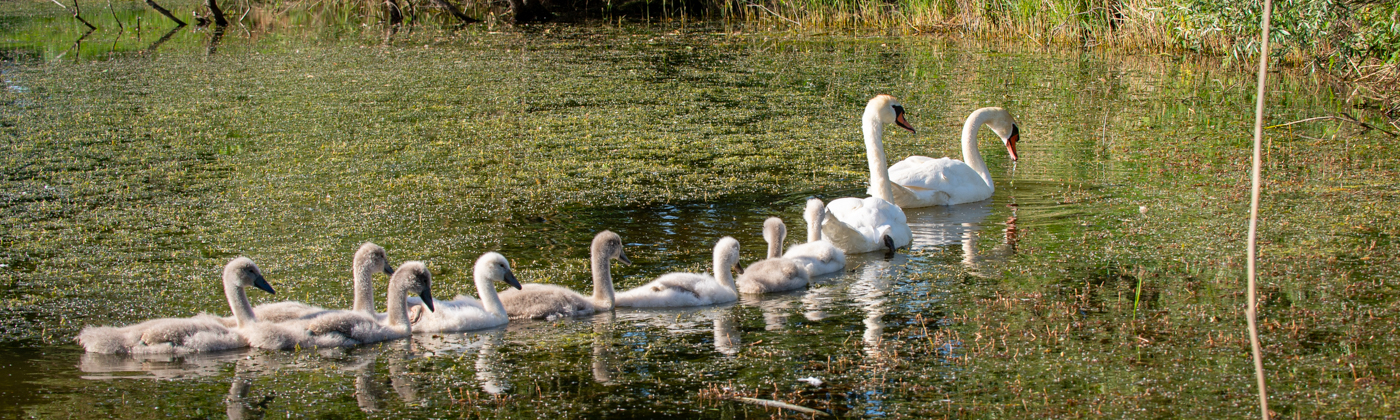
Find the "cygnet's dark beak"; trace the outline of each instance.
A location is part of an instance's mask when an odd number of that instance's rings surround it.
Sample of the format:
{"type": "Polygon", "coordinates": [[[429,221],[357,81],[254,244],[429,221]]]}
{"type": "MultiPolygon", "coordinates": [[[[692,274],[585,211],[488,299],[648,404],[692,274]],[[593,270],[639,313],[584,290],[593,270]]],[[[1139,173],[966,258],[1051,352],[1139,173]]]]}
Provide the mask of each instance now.
{"type": "Polygon", "coordinates": [[[259,274],[255,274],[255,278],[253,283],[254,287],[275,295],[275,292],[271,285],[267,282],[263,276],[259,274]]]}
{"type": "Polygon", "coordinates": [[[896,124],[901,127],[906,129],[912,133],[916,133],[916,131],[905,119],[904,114],[904,110],[902,106],[893,106],[896,112],[896,124]]]}
{"type": "Polygon", "coordinates": [[[618,256],[617,259],[619,261],[625,265],[632,265],[632,263],[628,257],[626,256],[625,252],[620,251],[618,256]]]}
{"type": "Polygon", "coordinates": [[[387,275],[388,275],[392,276],[394,272],[394,269],[391,263],[390,263],[386,260],[383,268],[383,272],[387,275]]]}
{"type": "Polygon", "coordinates": [[[744,270],[741,264],[742,263],[736,262],[734,268],[737,272],[737,273],[742,275],[744,272],[744,270]]]}
{"type": "Polygon", "coordinates": [[[426,289],[419,293],[419,296],[422,301],[424,306],[430,311],[434,311],[434,307],[433,302],[431,291],[430,289],[426,289]]]}
{"type": "Polygon", "coordinates": [[[511,270],[506,270],[504,278],[504,282],[518,290],[522,289],[521,285],[518,281],[516,277],[511,270]]]}

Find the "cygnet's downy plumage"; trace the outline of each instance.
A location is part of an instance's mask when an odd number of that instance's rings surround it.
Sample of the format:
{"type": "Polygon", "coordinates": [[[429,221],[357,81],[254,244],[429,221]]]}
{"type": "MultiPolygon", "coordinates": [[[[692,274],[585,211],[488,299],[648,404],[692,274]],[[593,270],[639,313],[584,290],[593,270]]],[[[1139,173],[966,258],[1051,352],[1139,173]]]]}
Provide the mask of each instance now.
{"type": "MultiPolygon", "coordinates": [[[[190,318],[169,318],[155,319],[124,327],[88,327],[83,329],[76,339],[88,352],[110,354],[124,353],[131,354],[182,354],[225,350],[249,346],[238,331],[225,326],[218,317],[202,314],[190,318]]],[[[250,324],[255,319],[244,288],[250,285],[271,293],[275,293],[254,263],[246,257],[239,257],[229,262],[224,268],[222,278],[226,298],[238,321],[250,324]]]]}
{"type": "Polygon", "coordinates": [[[799,289],[804,287],[808,284],[810,276],[806,269],[794,261],[781,257],[781,250],[786,234],[786,228],[780,218],[772,217],[765,220],[763,233],[765,239],[768,243],[768,258],[750,265],[737,280],[738,290],[742,293],[761,293],[778,292],[799,289]]]}
{"type": "Polygon", "coordinates": [[[676,272],[663,275],[648,284],[616,294],[616,305],[620,307],[678,307],[701,306],[735,301],[738,297],[738,290],[731,269],[739,268],[739,242],[731,237],[723,237],[715,245],[713,257],[713,275],[676,272]]]}
{"type": "Polygon", "coordinates": [[[517,289],[522,288],[512,271],[508,260],[499,253],[487,252],[476,261],[473,271],[475,284],[481,299],[477,300],[468,296],[458,295],[453,301],[435,301],[433,311],[426,311],[424,305],[413,305],[408,309],[413,332],[456,332],[471,331],[495,327],[506,324],[509,318],[493,284],[499,281],[517,289]]]}
{"type": "MultiPolygon", "coordinates": [[[[374,315],[373,273],[382,272],[391,276],[394,271],[383,248],[373,243],[366,242],[360,246],[354,256],[352,273],[354,300],[352,309],[374,315]]],[[[328,310],[324,308],[295,301],[284,301],[259,305],[253,309],[259,321],[270,322],[280,322],[309,317],[328,310]]],[[[226,326],[233,327],[237,322],[231,317],[224,317],[223,322],[226,326]]]]}
{"type": "Polygon", "coordinates": [[[325,311],[302,318],[279,323],[259,322],[239,328],[251,346],[269,349],[283,349],[326,347],[344,347],[377,342],[406,337],[411,334],[407,302],[408,293],[417,294],[430,312],[434,307],[431,292],[431,274],[423,262],[409,261],[400,266],[390,280],[387,300],[388,308],[387,324],[363,311],[348,310],[338,311],[325,311]]]}
{"type": "Polygon", "coordinates": [[[841,271],[845,266],[845,253],[830,242],[823,240],[821,227],[826,215],[825,207],[821,199],[813,198],[808,200],[804,218],[808,225],[808,242],[790,247],[783,257],[792,260],[807,270],[810,276],[816,276],[841,271]]]}
{"type": "Polygon", "coordinates": [[[550,318],[586,315],[601,311],[607,311],[613,308],[615,299],[610,267],[610,259],[617,259],[626,265],[631,263],[623,251],[623,245],[619,235],[609,231],[603,231],[596,235],[590,246],[591,271],[593,276],[594,286],[593,296],[584,296],[565,287],[554,285],[531,283],[524,284],[520,290],[505,290],[499,296],[511,319],[534,318],[550,318]]]}

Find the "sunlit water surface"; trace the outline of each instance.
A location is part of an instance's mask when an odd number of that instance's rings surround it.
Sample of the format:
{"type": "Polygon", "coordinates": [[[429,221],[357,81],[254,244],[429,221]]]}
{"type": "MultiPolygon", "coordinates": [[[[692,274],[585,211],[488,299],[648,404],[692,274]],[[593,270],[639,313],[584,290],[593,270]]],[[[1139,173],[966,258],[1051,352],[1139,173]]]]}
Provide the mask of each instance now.
{"type": "MultiPolygon", "coordinates": [[[[218,36],[205,29],[174,29],[134,3],[119,11],[128,29],[90,33],[36,1],[30,9],[8,4],[0,115],[5,149],[0,271],[0,414],[51,417],[546,417],[550,418],[763,417],[781,413],[734,397],[771,399],[854,417],[1251,416],[1252,378],[1239,316],[1251,79],[1203,60],[958,43],[922,37],[752,35],[724,25],[435,29],[432,25],[387,34],[370,23],[318,29],[242,26],[218,36]],[[84,325],[128,324],[149,318],[227,312],[216,280],[221,265],[236,254],[253,257],[280,293],[253,295],[255,303],[293,299],[329,307],[347,307],[350,254],[364,240],[382,244],[393,261],[424,260],[434,271],[434,295],[472,294],[470,263],[484,250],[507,254],[522,280],[588,289],[587,240],[602,228],[620,233],[635,266],[614,268],[619,288],[631,288],[671,270],[708,271],[710,247],[720,235],[739,238],[746,264],[762,254],[761,222],[772,215],[788,221],[790,245],[806,237],[800,214],[805,199],[863,195],[866,176],[858,119],[865,100],[877,92],[900,96],[920,134],[889,133],[890,157],[957,155],[961,119],[978,106],[1006,106],[1021,122],[1020,162],[1013,163],[988,132],[981,144],[999,188],[988,202],[908,211],[915,245],[894,255],[852,255],[845,272],[817,279],[807,290],[694,309],[617,311],[588,318],[515,322],[502,330],[433,335],[357,348],[287,352],[247,351],[171,358],[84,354],[71,340],[84,325]]],[[[1279,190],[1267,220],[1284,225],[1266,236],[1266,322],[1278,411],[1291,415],[1396,414],[1395,275],[1393,208],[1395,160],[1379,150],[1379,136],[1329,124],[1271,132],[1270,156],[1279,190]],[[1361,199],[1326,198],[1349,190],[1361,199]]],[[[1341,109],[1325,88],[1290,75],[1269,120],[1282,123],[1341,109]]]]}

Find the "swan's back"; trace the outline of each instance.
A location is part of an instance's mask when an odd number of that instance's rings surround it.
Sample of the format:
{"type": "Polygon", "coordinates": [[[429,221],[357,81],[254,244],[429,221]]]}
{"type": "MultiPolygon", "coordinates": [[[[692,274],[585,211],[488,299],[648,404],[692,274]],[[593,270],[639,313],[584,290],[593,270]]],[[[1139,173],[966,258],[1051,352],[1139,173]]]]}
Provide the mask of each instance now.
{"type": "Polygon", "coordinates": [[[227,326],[217,317],[202,314],[189,318],[165,318],[150,320],[124,327],[88,327],[83,329],[76,338],[87,352],[106,354],[182,354],[219,351],[247,347],[247,340],[227,326]]]}
{"type": "Polygon", "coordinates": [[[597,311],[597,307],[589,298],[562,286],[533,283],[523,284],[521,290],[505,290],[498,295],[510,319],[532,319],[566,317],[592,314],[597,311]]]}
{"type": "Polygon", "coordinates": [[[907,246],[911,242],[912,234],[908,226],[905,214],[899,207],[885,200],[876,197],[858,198],[849,197],[831,201],[827,206],[828,217],[823,224],[822,233],[832,244],[848,253],[860,253],[885,249],[882,236],[887,233],[893,241],[895,247],[907,246]]]}
{"type": "Polygon", "coordinates": [[[738,290],[742,293],[766,293],[793,290],[805,287],[810,279],[809,273],[795,261],[782,258],[771,258],[754,263],[744,270],[744,274],[739,277],[737,281],[738,290]]]}
{"type": "Polygon", "coordinates": [[[737,294],[732,290],[722,285],[713,276],[701,274],[676,272],[666,274],[644,285],[616,294],[615,306],[636,307],[677,307],[702,306],[737,301],[737,294]]]}
{"type": "MultiPolygon", "coordinates": [[[[254,311],[259,321],[278,322],[284,322],[309,316],[318,313],[326,311],[326,309],[319,307],[295,301],[285,301],[262,304],[254,307],[254,311]]],[[[237,320],[232,316],[219,318],[225,326],[232,328],[237,326],[237,320]]]]}
{"type": "Polygon", "coordinates": [[[409,308],[412,331],[417,332],[458,332],[471,331],[495,327],[506,324],[508,319],[502,316],[498,316],[486,310],[479,300],[459,294],[453,301],[434,301],[434,310],[428,311],[420,304],[409,308]]]}
{"type": "Polygon", "coordinates": [[[286,350],[347,347],[362,344],[358,341],[341,334],[315,334],[310,331],[309,320],[303,319],[295,319],[282,322],[271,322],[257,321],[236,329],[247,341],[249,346],[257,348],[272,350],[286,350]]]}
{"type": "Polygon", "coordinates": [[[806,269],[810,276],[817,276],[840,271],[845,268],[845,255],[841,250],[831,243],[825,240],[795,245],[789,249],[782,257],[791,260],[806,269]]]}
{"type": "Polygon", "coordinates": [[[935,205],[951,205],[984,200],[991,197],[993,190],[975,170],[963,161],[946,157],[937,159],[921,156],[911,156],[889,168],[890,180],[909,189],[922,204],[935,205]]]}

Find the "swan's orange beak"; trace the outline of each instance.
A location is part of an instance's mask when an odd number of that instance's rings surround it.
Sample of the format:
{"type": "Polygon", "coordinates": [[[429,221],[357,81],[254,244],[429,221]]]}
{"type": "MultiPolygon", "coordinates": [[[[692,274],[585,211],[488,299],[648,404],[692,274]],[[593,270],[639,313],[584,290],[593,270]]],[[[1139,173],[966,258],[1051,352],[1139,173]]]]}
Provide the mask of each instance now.
{"type": "Polygon", "coordinates": [[[1019,130],[1017,126],[1013,125],[1012,135],[1007,139],[1006,146],[1008,150],[1010,157],[1013,161],[1018,161],[1018,156],[1016,148],[1016,144],[1019,140],[1019,130]]]}
{"type": "Polygon", "coordinates": [[[904,111],[902,106],[895,106],[893,107],[896,112],[896,124],[901,127],[906,129],[912,133],[916,133],[916,130],[905,120],[904,115],[904,111]]]}

